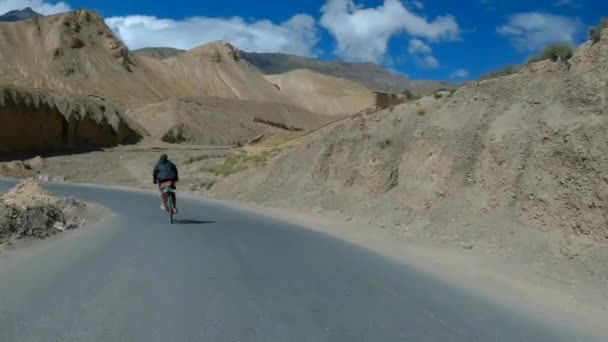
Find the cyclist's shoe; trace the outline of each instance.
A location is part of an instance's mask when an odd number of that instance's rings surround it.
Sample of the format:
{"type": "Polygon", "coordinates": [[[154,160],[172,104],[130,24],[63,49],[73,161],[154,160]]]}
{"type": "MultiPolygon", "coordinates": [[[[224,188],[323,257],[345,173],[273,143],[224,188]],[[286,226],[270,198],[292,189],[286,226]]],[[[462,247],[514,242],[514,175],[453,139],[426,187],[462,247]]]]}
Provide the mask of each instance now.
{"type": "Polygon", "coordinates": [[[160,206],[161,210],[166,210],[166,208],[164,204],[161,204],[160,206]]]}
{"type": "Polygon", "coordinates": [[[174,207],[173,209],[173,213],[176,214],[178,213],[178,209],[174,207]]]}

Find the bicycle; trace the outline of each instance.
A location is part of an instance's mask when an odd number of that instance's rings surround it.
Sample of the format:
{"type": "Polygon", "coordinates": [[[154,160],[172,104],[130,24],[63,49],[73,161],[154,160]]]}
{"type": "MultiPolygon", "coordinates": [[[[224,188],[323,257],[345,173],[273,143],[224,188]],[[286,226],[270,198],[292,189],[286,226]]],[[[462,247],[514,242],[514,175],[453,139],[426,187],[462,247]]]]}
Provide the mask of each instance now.
{"type": "Polygon", "coordinates": [[[170,223],[173,224],[174,222],[174,208],[175,196],[175,192],[172,187],[172,182],[168,181],[170,182],[164,182],[161,184],[161,188],[165,195],[164,198],[164,203],[166,211],[169,213],[170,223]],[[169,199],[171,200],[166,200],[169,199]]]}

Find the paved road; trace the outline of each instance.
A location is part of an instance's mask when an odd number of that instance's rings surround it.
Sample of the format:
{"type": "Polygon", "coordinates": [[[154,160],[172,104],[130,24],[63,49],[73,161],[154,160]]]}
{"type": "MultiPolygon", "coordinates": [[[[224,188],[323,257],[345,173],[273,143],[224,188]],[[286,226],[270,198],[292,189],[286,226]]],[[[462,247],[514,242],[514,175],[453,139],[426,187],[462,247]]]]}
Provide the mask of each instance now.
{"type": "MultiPolygon", "coordinates": [[[[126,192],[68,185],[54,185],[49,188],[60,195],[71,195],[99,203],[114,211],[117,215],[102,225],[69,233],[34,245],[25,253],[5,255],[0,263],[0,341],[247,341],[349,341],[591,341],[567,331],[529,319],[524,315],[449,286],[430,277],[349,244],[316,232],[201,201],[181,201],[181,218],[191,220],[179,225],[170,226],[155,197],[143,192],[126,192]]],[[[4,191],[10,184],[0,181],[0,190],[4,191]]]]}

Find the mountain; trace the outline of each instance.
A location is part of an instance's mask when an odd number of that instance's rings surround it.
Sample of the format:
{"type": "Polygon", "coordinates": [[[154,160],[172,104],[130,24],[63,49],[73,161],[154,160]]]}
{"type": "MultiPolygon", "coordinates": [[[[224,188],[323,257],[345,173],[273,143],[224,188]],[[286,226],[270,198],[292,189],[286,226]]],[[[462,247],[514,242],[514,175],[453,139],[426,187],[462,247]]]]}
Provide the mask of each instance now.
{"type": "Polygon", "coordinates": [[[32,8],[28,7],[22,10],[13,10],[8,12],[3,15],[0,15],[0,22],[13,22],[20,21],[42,16],[42,15],[36,12],[32,8]]]}
{"type": "Polygon", "coordinates": [[[301,106],[313,112],[331,115],[343,115],[354,114],[370,107],[374,104],[375,100],[373,93],[361,84],[342,78],[328,76],[317,73],[307,69],[301,69],[277,75],[267,75],[266,79],[278,86],[282,94],[284,94],[301,106]]]}
{"type": "Polygon", "coordinates": [[[453,88],[454,85],[446,82],[424,81],[415,81],[409,80],[404,76],[393,73],[373,63],[350,63],[338,61],[328,61],[280,53],[251,53],[243,52],[242,57],[249,62],[257,67],[265,74],[280,74],[299,69],[308,69],[325,75],[343,78],[363,84],[372,91],[378,91],[400,93],[406,89],[418,94],[427,94],[442,88],[453,88]]]}
{"type": "MultiPolygon", "coordinates": [[[[446,82],[418,80],[409,80],[404,76],[393,73],[373,63],[351,63],[336,61],[328,61],[280,53],[255,53],[240,51],[240,57],[255,66],[263,73],[267,75],[285,74],[296,70],[307,69],[324,75],[346,79],[362,84],[372,91],[399,93],[408,90],[418,94],[429,94],[440,89],[454,89],[459,85],[446,82]]],[[[186,51],[169,48],[145,48],[133,51],[137,55],[163,59],[174,57],[186,51]]]]}
{"type": "Polygon", "coordinates": [[[182,53],[186,52],[186,50],[177,49],[173,48],[153,47],[144,48],[131,51],[137,55],[155,58],[160,59],[164,59],[177,56],[182,53]]]}
{"type": "MultiPolygon", "coordinates": [[[[178,109],[180,113],[169,127],[176,129],[161,136],[166,140],[217,143],[229,141],[245,141],[269,130],[311,130],[327,123],[331,117],[314,113],[299,105],[265,78],[256,67],[241,58],[240,51],[228,43],[221,41],[213,42],[167,58],[161,59],[134,54],[118,39],[98,14],[83,9],[58,15],[38,17],[25,21],[0,23],[0,64],[2,68],[0,75],[0,86],[43,91],[50,96],[62,96],[66,98],[100,98],[126,112],[133,113],[131,124],[143,129],[140,133],[146,136],[145,128],[155,130],[148,117],[178,109]],[[234,126],[240,126],[238,139],[224,136],[234,130],[234,126]],[[212,124],[215,119],[222,121],[222,125],[212,124]],[[194,104],[183,99],[193,99],[194,104]]],[[[44,115],[39,115],[30,123],[43,125],[44,115]]],[[[12,148],[12,143],[3,147],[12,148]]]]}
{"type": "Polygon", "coordinates": [[[335,61],[324,61],[316,59],[280,53],[243,53],[243,58],[257,67],[265,74],[280,74],[299,69],[308,69],[323,74],[348,79],[360,83],[373,90],[391,92],[399,92],[411,86],[411,82],[403,76],[394,74],[372,63],[350,63],[335,61]]]}
{"type": "Polygon", "coordinates": [[[164,60],[134,55],[113,33],[98,14],[82,10],[25,21],[0,23],[0,35],[6,48],[0,49],[0,63],[4,66],[0,85],[47,89],[60,94],[88,95],[92,94],[105,97],[117,103],[129,106],[158,102],[171,97],[217,96],[222,97],[286,103],[291,101],[284,96],[251,65],[238,57],[238,51],[225,42],[216,42],[199,47],[177,56],[164,60]]]}

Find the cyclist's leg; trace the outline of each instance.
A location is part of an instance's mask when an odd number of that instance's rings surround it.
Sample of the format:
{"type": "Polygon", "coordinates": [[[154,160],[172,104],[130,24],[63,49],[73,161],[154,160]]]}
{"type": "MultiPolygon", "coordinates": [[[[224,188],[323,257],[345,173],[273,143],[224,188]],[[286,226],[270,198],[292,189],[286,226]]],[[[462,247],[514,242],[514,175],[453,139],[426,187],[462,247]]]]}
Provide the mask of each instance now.
{"type": "Polygon", "coordinates": [[[166,202],[166,195],[162,189],[162,188],[159,183],[160,198],[161,204],[160,202],[160,207],[162,210],[166,210],[165,204],[166,202]]]}

